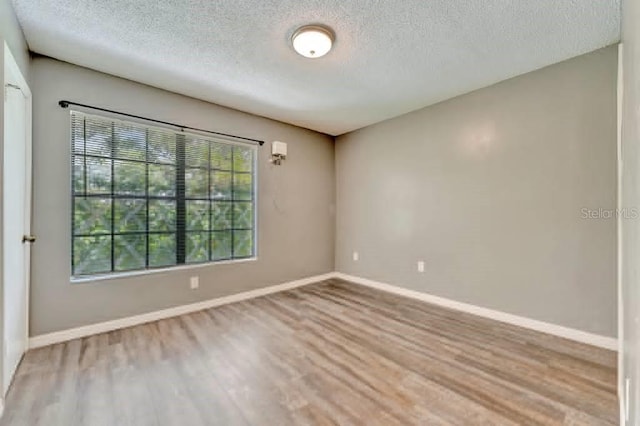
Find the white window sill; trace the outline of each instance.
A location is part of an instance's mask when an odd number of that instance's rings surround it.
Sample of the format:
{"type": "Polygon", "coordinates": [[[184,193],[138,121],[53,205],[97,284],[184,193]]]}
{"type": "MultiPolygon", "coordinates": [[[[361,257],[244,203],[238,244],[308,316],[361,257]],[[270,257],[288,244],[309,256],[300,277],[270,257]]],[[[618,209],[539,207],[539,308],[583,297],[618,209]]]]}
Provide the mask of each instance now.
{"type": "Polygon", "coordinates": [[[237,264],[256,261],[257,257],[211,262],[174,266],[154,269],[150,269],[135,271],[110,273],[106,274],[88,276],[72,277],[70,279],[71,284],[96,282],[119,279],[124,279],[133,277],[174,272],[195,269],[220,265],[224,265],[237,264]]]}

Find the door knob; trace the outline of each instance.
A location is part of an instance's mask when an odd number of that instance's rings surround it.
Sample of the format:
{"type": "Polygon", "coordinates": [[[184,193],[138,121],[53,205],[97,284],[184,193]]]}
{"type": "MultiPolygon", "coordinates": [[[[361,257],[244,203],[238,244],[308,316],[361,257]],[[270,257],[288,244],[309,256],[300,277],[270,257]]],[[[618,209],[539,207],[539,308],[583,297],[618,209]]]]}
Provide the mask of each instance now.
{"type": "Polygon", "coordinates": [[[36,237],[32,235],[24,235],[22,241],[24,243],[33,243],[36,241],[36,237]]]}

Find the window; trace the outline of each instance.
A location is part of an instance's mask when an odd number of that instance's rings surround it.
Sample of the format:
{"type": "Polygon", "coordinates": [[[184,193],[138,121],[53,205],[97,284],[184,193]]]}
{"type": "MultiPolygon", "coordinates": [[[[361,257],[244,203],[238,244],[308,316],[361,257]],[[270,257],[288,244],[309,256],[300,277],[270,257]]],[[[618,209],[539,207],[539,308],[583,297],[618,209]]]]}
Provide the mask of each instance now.
{"type": "Polygon", "coordinates": [[[189,133],[132,123],[71,111],[72,174],[72,276],[79,276],[138,270],[215,261],[247,258],[255,256],[255,147],[189,133]]]}

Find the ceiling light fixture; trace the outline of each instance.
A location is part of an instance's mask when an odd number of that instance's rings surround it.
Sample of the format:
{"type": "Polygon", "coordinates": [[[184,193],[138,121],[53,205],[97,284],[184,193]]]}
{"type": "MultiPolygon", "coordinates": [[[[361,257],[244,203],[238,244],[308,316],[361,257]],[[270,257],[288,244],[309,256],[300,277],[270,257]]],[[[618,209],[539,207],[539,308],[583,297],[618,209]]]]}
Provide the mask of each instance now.
{"type": "Polygon", "coordinates": [[[293,46],[297,53],[308,58],[318,58],[327,54],[331,49],[334,39],[334,33],[328,28],[316,25],[307,25],[309,26],[304,26],[295,31],[292,38],[293,46]]]}

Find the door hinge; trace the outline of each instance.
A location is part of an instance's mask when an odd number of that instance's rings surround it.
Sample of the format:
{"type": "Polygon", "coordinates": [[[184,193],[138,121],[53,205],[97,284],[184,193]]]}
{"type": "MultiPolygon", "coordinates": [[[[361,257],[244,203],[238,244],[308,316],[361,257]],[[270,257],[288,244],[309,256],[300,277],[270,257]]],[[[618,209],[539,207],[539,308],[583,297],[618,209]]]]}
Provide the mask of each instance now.
{"type": "Polygon", "coordinates": [[[36,237],[32,235],[24,235],[22,239],[22,242],[25,243],[33,243],[36,241],[36,237]]]}

